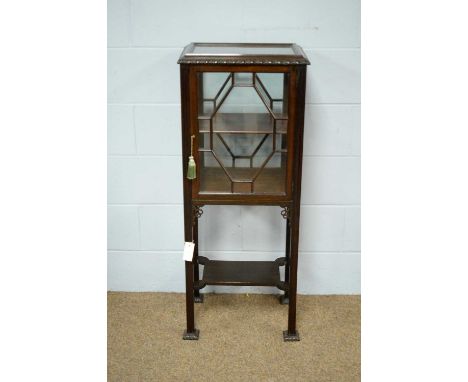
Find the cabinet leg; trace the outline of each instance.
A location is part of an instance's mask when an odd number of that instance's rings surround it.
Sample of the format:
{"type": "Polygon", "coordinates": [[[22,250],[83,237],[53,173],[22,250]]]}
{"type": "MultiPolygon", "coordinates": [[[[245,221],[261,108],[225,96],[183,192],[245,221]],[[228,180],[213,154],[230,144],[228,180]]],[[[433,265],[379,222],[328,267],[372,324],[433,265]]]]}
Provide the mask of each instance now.
{"type": "Polygon", "coordinates": [[[193,279],[194,275],[192,262],[186,261],[185,264],[186,286],[186,311],[187,327],[183,335],[183,340],[198,340],[199,334],[199,330],[195,329],[194,316],[194,298],[193,279]]]}
{"type": "MultiPolygon", "coordinates": [[[[290,263],[290,256],[291,238],[290,231],[291,227],[289,218],[287,218],[286,221],[286,244],[285,255],[286,259],[285,272],[285,283],[289,285],[290,263]]],[[[283,295],[280,295],[280,304],[286,305],[289,304],[289,292],[285,291],[283,295]]]]}
{"type": "MultiPolygon", "coordinates": [[[[198,283],[200,279],[199,271],[198,256],[198,247],[199,243],[198,238],[198,218],[195,218],[193,224],[193,240],[195,244],[194,254],[193,258],[194,274],[194,283],[198,283]]],[[[197,303],[203,303],[203,296],[200,292],[199,289],[194,289],[194,302],[197,303]]]]}
{"type": "Polygon", "coordinates": [[[199,338],[199,330],[197,329],[196,328],[194,332],[190,332],[184,331],[183,338],[185,340],[198,340],[199,338]]]}
{"type": "MultiPolygon", "coordinates": [[[[195,329],[194,310],[194,275],[195,277],[194,267],[195,259],[192,261],[185,261],[185,272],[186,294],[186,314],[187,326],[182,338],[185,340],[198,340],[199,336],[199,330],[195,329]]],[[[194,227],[193,221],[196,215],[193,213],[192,206],[186,204],[184,213],[185,215],[185,241],[193,241],[194,227]]]]}
{"type": "Polygon", "coordinates": [[[289,269],[289,299],[288,322],[288,330],[283,332],[283,337],[284,341],[299,341],[300,339],[299,334],[296,328],[296,308],[297,286],[298,249],[299,237],[299,221],[300,207],[298,203],[293,209],[291,219],[291,239],[289,269]]]}

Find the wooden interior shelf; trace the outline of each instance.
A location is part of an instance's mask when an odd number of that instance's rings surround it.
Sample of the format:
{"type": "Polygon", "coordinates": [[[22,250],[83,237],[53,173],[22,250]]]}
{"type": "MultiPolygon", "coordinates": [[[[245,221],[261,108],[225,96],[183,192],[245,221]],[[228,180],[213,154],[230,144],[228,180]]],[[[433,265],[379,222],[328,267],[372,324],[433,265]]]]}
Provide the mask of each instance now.
{"type": "MultiPolygon", "coordinates": [[[[273,127],[274,119],[269,113],[217,113],[213,118],[213,133],[242,134],[273,134],[273,127]]],[[[210,133],[210,116],[201,115],[199,118],[199,133],[210,133]]],[[[276,134],[287,134],[287,117],[282,117],[285,119],[276,119],[276,134]]]]}
{"type": "MultiPolygon", "coordinates": [[[[285,195],[286,168],[264,168],[254,183],[254,194],[285,195]]],[[[203,168],[200,180],[200,194],[207,194],[232,193],[231,182],[225,172],[220,168],[207,168],[203,168]]],[[[238,182],[234,187],[234,193],[251,193],[250,183],[246,182],[258,171],[258,168],[231,168],[230,166],[229,171],[233,179],[238,182]]]]}
{"type": "Polygon", "coordinates": [[[246,286],[275,286],[282,290],[287,290],[287,284],[280,280],[280,276],[279,267],[286,264],[286,260],[284,257],[276,259],[275,261],[227,261],[211,260],[202,256],[198,256],[198,263],[204,265],[203,277],[194,288],[201,289],[207,285],[223,285],[246,286]]]}

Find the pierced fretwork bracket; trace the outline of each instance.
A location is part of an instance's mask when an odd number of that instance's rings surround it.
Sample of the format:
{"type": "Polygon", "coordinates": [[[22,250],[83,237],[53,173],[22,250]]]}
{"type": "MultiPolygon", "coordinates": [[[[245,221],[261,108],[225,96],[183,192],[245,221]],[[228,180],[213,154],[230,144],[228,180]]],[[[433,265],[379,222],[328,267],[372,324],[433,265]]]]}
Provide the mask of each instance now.
{"type": "Polygon", "coordinates": [[[202,206],[197,205],[193,205],[192,208],[192,225],[195,225],[198,218],[199,219],[203,214],[202,206]]]}
{"type": "Polygon", "coordinates": [[[282,206],[281,214],[283,218],[289,220],[291,217],[291,211],[289,206],[282,206]]]}

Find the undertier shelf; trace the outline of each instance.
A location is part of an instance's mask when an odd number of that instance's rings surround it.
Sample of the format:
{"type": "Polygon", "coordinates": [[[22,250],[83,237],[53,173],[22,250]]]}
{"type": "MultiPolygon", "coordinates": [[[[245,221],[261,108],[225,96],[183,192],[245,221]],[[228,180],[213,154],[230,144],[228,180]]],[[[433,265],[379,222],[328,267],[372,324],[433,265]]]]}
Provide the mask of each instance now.
{"type": "Polygon", "coordinates": [[[279,258],[274,261],[227,261],[211,260],[205,257],[199,256],[198,263],[204,265],[203,275],[202,279],[195,284],[195,289],[201,289],[207,285],[222,285],[245,286],[274,286],[284,291],[288,289],[288,284],[280,280],[280,276],[279,267],[286,265],[286,257],[279,258]]]}

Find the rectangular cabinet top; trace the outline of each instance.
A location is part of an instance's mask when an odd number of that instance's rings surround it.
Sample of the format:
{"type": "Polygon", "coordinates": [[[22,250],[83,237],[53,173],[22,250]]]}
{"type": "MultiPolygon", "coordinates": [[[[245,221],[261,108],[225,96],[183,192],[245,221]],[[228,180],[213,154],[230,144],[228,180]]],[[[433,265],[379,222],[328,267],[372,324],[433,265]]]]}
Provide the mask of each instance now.
{"type": "Polygon", "coordinates": [[[306,65],[310,64],[309,60],[300,46],[290,43],[191,43],[185,47],[178,61],[178,64],[219,64],[250,65],[254,64],[261,65],[306,65]]]}

